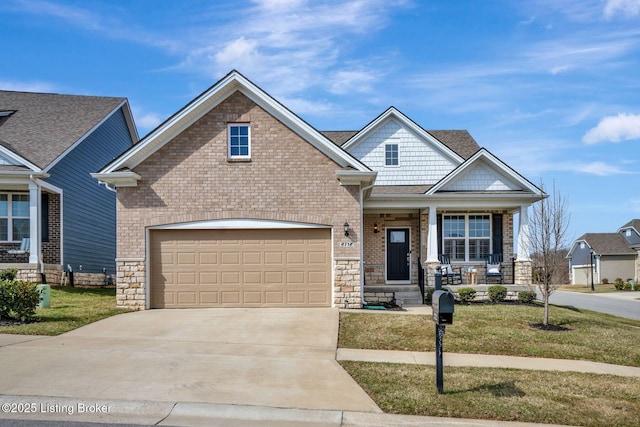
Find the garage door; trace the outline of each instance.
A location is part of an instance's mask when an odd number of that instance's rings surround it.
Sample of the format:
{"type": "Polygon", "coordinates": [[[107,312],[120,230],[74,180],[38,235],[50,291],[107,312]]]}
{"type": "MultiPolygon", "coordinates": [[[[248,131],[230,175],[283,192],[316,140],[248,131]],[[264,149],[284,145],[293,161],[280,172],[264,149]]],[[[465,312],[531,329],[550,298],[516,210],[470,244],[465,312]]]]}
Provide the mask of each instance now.
{"type": "Polygon", "coordinates": [[[331,306],[331,241],[329,229],[269,229],[265,230],[152,230],[150,236],[150,288],[152,308],[230,307],[280,307],[331,306]]]}

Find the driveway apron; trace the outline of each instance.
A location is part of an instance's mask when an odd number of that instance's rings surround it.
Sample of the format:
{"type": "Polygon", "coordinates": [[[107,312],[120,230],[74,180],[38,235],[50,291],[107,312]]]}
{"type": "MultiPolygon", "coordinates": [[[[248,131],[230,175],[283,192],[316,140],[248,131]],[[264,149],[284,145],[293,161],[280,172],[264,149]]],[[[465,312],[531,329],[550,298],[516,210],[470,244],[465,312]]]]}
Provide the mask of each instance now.
{"type": "Polygon", "coordinates": [[[0,385],[0,395],[49,396],[83,399],[108,399],[174,402],[197,402],[309,409],[381,412],[379,408],[335,360],[338,328],[338,310],[322,308],[282,309],[208,309],[152,310],[118,315],[56,337],[47,337],[0,347],[0,363],[5,367],[0,385]]]}

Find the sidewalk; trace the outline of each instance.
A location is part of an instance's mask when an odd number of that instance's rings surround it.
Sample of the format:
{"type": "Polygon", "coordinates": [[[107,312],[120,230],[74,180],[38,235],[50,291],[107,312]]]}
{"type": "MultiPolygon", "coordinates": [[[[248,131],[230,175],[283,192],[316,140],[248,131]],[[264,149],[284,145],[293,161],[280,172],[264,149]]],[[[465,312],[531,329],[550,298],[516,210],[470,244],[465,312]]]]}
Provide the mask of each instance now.
{"type": "Polygon", "coordinates": [[[0,425],[5,425],[2,420],[35,420],[83,423],[109,423],[134,425],[186,426],[265,427],[410,427],[414,426],[449,427],[486,427],[497,426],[506,427],[561,426],[542,424],[485,420],[398,415],[377,413],[324,410],[303,410],[256,406],[216,404],[212,403],[105,400],[91,401],[66,398],[23,396],[0,396],[0,404],[3,409],[0,413],[0,425]],[[5,405],[32,405],[34,412],[16,414],[5,411],[5,405]]]}
{"type": "MultiPolygon", "coordinates": [[[[471,367],[504,368],[531,370],[577,372],[603,374],[640,378],[640,368],[587,361],[541,358],[494,355],[449,353],[445,351],[443,355],[443,362],[445,366],[471,367]]],[[[336,360],[387,363],[435,365],[435,352],[424,352],[356,349],[338,348],[336,360]]]]}

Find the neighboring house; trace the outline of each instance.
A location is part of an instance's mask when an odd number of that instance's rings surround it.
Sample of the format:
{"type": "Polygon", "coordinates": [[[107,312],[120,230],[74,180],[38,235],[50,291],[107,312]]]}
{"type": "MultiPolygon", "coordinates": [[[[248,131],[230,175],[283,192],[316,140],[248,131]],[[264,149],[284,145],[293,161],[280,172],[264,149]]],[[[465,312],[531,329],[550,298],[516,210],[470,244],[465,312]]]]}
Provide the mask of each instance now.
{"type": "Polygon", "coordinates": [[[640,274],[639,260],[640,256],[640,219],[635,219],[621,227],[616,233],[587,233],[576,240],[572,246],[567,256],[570,262],[571,283],[581,285],[591,284],[592,278],[594,283],[601,283],[604,278],[612,283],[619,278],[623,280],[631,279],[638,281],[640,274]]]}
{"type": "Polygon", "coordinates": [[[358,132],[320,132],[234,70],[147,135],[144,139],[93,176],[117,189],[118,250],[117,305],[139,308],[235,306],[315,306],[360,307],[369,286],[390,285],[415,289],[423,268],[431,281],[441,252],[449,254],[456,266],[481,268],[488,253],[504,254],[505,266],[519,284],[530,282],[531,270],[527,238],[528,206],[546,196],[542,191],[473,140],[466,131],[426,131],[392,107],[358,132]],[[513,260],[514,232],[518,239],[518,253],[513,260]],[[513,215],[519,213],[521,224],[514,230],[513,215]]]}
{"type": "Polygon", "coordinates": [[[122,98],[66,95],[7,91],[0,91],[0,264],[0,268],[19,268],[19,278],[39,282],[43,279],[52,284],[60,284],[63,271],[70,266],[74,271],[76,283],[102,284],[108,274],[115,274],[115,193],[98,184],[90,175],[137,142],[138,138],[127,100],[122,98]]]}

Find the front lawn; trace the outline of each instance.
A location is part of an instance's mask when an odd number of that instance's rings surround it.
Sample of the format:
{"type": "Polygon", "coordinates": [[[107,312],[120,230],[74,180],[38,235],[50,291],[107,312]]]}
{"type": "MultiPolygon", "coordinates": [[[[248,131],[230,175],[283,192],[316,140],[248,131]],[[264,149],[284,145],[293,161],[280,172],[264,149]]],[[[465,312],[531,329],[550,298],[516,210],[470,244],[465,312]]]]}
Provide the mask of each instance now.
{"type": "Polygon", "coordinates": [[[444,395],[436,394],[434,366],[352,362],[339,362],[381,408],[386,413],[444,417],[465,418],[598,427],[603,426],[637,426],[640,418],[640,381],[636,378],[566,372],[530,371],[465,367],[444,367],[444,395]]]}
{"type": "MultiPolygon", "coordinates": [[[[636,378],[581,373],[469,367],[444,367],[444,395],[436,394],[435,366],[340,361],[344,368],[386,413],[586,426],[637,426],[640,418],[640,381],[636,378]]],[[[443,342],[446,361],[446,352],[491,354],[568,359],[580,359],[640,367],[640,322],[584,310],[551,306],[550,322],[566,329],[561,331],[543,331],[529,325],[542,322],[543,307],[538,305],[496,304],[455,305],[454,324],[447,327],[443,342]]],[[[355,312],[341,312],[340,318],[339,347],[392,350],[435,351],[435,327],[430,316],[355,312]]]]}
{"type": "MultiPolygon", "coordinates": [[[[585,360],[640,367],[640,321],[626,319],[579,309],[550,306],[550,322],[567,329],[563,331],[542,331],[529,325],[533,323],[541,323],[543,316],[543,306],[536,305],[497,304],[455,305],[454,324],[447,326],[443,349],[448,352],[505,355],[585,360]]],[[[342,312],[340,318],[339,347],[390,350],[435,351],[435,328],[430,316],[342,312]]]]}
{"type": "Polygon", "coordinates": [[[63,333],[114,315],[130,311],[116,308],[115,293],[115,288],[94,289],[63,287],[51,287],[51,308],[38,308],[36,314],[34,322],[8,326],[0,326],[0,333],[9,334],[34,335],[58,335],[63,333]]]}

